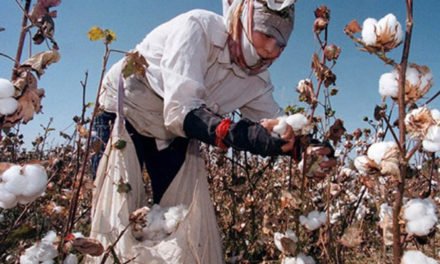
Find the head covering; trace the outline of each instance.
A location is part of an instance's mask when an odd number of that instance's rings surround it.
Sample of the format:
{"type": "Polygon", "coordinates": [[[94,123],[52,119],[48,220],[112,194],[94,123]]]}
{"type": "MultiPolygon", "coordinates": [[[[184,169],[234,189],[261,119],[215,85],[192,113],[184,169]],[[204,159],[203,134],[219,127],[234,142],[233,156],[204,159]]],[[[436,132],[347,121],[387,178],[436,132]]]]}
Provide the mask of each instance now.
{"type": "Polygon", "coordinates": [[[272,61],[263,61],[258,54],[252,43],[252,31],[258,31],[276,39],[278,44],[281,48],[285,47],[293,29],[294,13],[294,4],[296,0],[235,0],[229,5],[228,0],[223,0],[225,20],[227,26],[230,34],[230,39],[229,44],[233,61],[237,63],[241,68],[250,74],[255,74],[265,70],[270,65],[272,61]]]}

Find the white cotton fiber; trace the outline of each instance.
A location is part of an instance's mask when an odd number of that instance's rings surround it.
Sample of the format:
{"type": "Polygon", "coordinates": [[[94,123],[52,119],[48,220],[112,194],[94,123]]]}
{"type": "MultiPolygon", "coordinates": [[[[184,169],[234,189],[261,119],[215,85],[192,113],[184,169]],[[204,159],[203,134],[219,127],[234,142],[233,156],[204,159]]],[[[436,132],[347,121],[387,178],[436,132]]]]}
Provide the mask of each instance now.
{"type": "Polygon", "coordinates": [[[429,71],[427,73],[422,75],[420,79],[420,88],[422,89],[426,87],[429,83],[432,83],[433,76],[431,71],[429,68],[429,71]]]}
{"type": "Polygon", "coordinates": [[[310,212],[307,216],[301,215],[299,219],[301,224],[311,231],[315,230],[322,226],[322,225],[326,223],[326,213],[324,212],[319,212],[315,210],[315,211],[310,212]]]}
{"type": "Polygon", "coordinates": [[[9,98],[0,98],[0,114],[3,115],[8,115],[12,114],[17,110],[18,106],[18,101],[15,99],[11,97],[7,97],[9,98]]]}
{"type": "Polygon", "coordinates": [[[176,230],[179,224],[186,216],[188,212],[187,206],[180,205],[172,207],[165,207],[163,208],[155,203],[146,216],[147,226],[142,230],[146,239],[153,240],[163,239],[165,237],[176,230]]]}
{"type": "Polygon", "coordinates": [[[424,150],[430,152],[435,152],[440,151],[440,126],[436,125],[430,126],[425,137],[422,143],[423,147],[424,150]]]}
{"type": "Polygon", "coordinates": [[[398,95],[398,77],[395,72],[389,72],[391,73],[386,73],[382,74],[379,80],[379,92],[382,97],[390,96],[391,97],[396,98],[398,95]]]}
{"type": "Polygon", "coordinates": [[[48,179],[46,172],[42,166],[38,165],[31,164],[29,165],[25,165],[23,169],[24,170],[24,174],[28,180],[28,184],[26,186],[23,190],[21,194],[28,197],[34,196],[43,193],[46,188],[48,179]]]}
{"type": "Polygon", "coordinates": [[[12,83],[8,80],[1,78],[0,79],[0,98],[6,98],[14,96],[15,92],[15,89],[12,83]]]}
{"type": "Polygon", "coordinates": [[[431,115],[435,122],[438,124],[440,123],[440,111],[437,109],[432,109],[431,111],[431,115]]]}
{"type": "Polygon", "coordinates": [[[23,255],[20,256],[20,263],[55,263],[54,260],[58,255],[57,249],[53,244],[56,238],[56,233],[53,231],[49,231],[48,233],[41,241],[37,242],[32,246],[26,249],[23,255]]]}
{"type": "Polygon", "coordinates": [[[354,159],[354,165],[357,170],[361,173],[363,174],[367,174],[369,172],[369,168],[368,164],[371,162],[369,158],[366,155],[362,155],[357,157],[354,159]]]}
{"type": "Polygon", "coordinates": [[[170,233],[174,232],[176,229],[181,220],[185,217],[188,212],[188,209],[182,205],[171,207],[166,211],[164,212],[165,224],[164,226],[165,232],[170,233]]]}
{"type": "Polygon", "coordinates": [[[12,208],[16,206],[17,202],[16,196],[5,189],[5,184],[2,182],[0,182],[0,207],[4,209],[8,209],[12,208]]]}
{"type": "Polygon", "coordinates": [[[295,133],[296,132],[300,131],[304,128],[305,128],[308,123],[308,121],[307,117],[300,113],[296,113],[296,114],[291,115],[286,118],[286,123],[291,126],[295,133]]]}
{"type": "Polygon", "coordinates": [[[402,259],[402,264],[438,264],[438,262],[434,259],[427,256],[421,252],[416,250],[409,250],[404,253],[402,259]]]}
{"type": "Polygon", "coordinates": [[[286,118],[288,117],[282,116],[284,117],[279,117],[278,120],[279,121],[278,124],[273,127],[273,132],[279,135],[283,135],[285,132],[287,128],[286,118]]]}
{"type": "Polygon", "coordinates": [[[302,253],[301,253],[294,257],[286,257],[282,262],[282,264],[314,264],[316,263],[313,258],[302,253]]]}
{"type": "Polygon", "coordinates": [[[429,199],[412,199],[407,202],[404,207],[404,211],[403,218],[407,221],[406,226],[406,231],[410,234],[414,234],[418,236],[423,236],[429,234],[430,230],[434,227],[438,219],[436,213],[436,208],[432,200],[428,198],[429,199]]]}
{"type": "Polygon", "coordinates": [[[385,141],[383,142],[378,142],[371,145],[368,150],[367,153],[368,158],[374,161],[378,164],[380,164],[386,153],[390,150],[395,147],[397,147],[396,143],[391,141],[385,141]]]}
{"type": "Polygon", "coordinates": [[[68,254],[65,259],[64,258],[63,264],[78,264],[78,257],[74,254],[68,254]]]}
{"type": "Polygon", "coordinates": [[[14,165],[2,173],[2,179],[5,184],[5,189],[9,192],[17,196],[22,194],[22,190],[24,190],[25,189],[27,184],[28,184],[27,180],[25,176],[21,174],[21,171],[22,167],[18,165],[14,165]]]}
{"type": "Polygon", "coordinates": [[[285,252],[285,250],[282,245],[281,240],[281,239],[285,237],[291,240],[296,243],[297,241],[298,243],[298,239],[296,235],[292,230],[288,229],[287,229],[285,233],[275,232],[274,235],[274,243],[278,250],[285,252]]]}
{"type": "Polygon", "coordinates": [[[406,73],[406,82],[407,80],[410,84],[415,86],[418,85],[419,79],[420,79],[419,72],[416,68],[412,67],[408,67],[406,73]]]}
{"type": "Polygon", "coordinates": [[[362,30],[361,34],[363,42],[365,42],[366,45],[375,45],[377,40],[376,32],[376,28],[377,20],[372,18],[367,18],[363,23],[362,30]]]}

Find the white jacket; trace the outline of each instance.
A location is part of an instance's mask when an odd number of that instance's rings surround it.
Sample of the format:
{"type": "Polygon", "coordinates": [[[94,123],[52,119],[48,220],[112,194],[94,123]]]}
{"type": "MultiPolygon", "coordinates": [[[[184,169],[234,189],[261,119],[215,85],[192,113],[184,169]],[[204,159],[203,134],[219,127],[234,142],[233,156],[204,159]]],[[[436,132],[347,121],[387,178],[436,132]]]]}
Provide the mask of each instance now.
{"type": "MultiPolygon", "coordinates": [[[[243,116],[255,121],[265,118],[273,118],[283,114],[280,108],[273,98],[273,86],[270,80],[268,70],[255,76],[249,76],[236,65],[231,63],[227,42],[228,36],[223,17],[217,14],[203,10],[193,10],[176,17],[161,25],[148,34],[141,43],[136,46],[135,50],[140,52],[145,58],[149,65],[145,79],[138,79],[132,76],[125,81],[124,115],[140,134],[163,140],[169,140],[177,136],[185,136],[183,129],[183,121],[188,112],[204,104],[213,111],[221,116],[239,109],[243,116]]],[[[107,111],[116,112],[116,96],[122,60],[112,66],[105,77],[100,98],[101,107],[107,111]]]]}

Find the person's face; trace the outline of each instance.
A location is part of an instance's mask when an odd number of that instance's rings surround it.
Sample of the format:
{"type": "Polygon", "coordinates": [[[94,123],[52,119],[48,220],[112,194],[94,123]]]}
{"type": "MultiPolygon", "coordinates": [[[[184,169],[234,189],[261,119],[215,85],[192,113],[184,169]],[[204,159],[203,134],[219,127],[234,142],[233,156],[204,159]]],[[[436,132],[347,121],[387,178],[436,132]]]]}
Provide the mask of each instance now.
{"type": "Polygon", "coordinates": [[[275,38],[261,32],[253,30],[252,35],[252,39],[253,45],[254,47],[261,59],[267,62],[271,63],[277,58],[280,56],[284,48],[284,47],[280,46],[275,38]]]}

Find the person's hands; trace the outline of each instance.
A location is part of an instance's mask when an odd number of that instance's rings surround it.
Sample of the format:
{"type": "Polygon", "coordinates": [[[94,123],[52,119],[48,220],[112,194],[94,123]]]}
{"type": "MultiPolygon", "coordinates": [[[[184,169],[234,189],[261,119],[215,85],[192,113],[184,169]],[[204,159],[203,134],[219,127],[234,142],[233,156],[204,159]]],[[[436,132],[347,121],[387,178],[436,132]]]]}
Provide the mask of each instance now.
{"type": "MultiPolygon", "coordinates": [[[[281,139],[285,140],[287,142],[283,145],[282,145],[281,149],[283,153],[288,153],[293,151],[295,143],[295,135],[293,130],[291,126],[287,125],[285,131],[281,136],[281,139]]],[[[270,133],[272,133],[275,126],[279,124],[279,119],[261,119],[260,124],[270,133]]]]}

